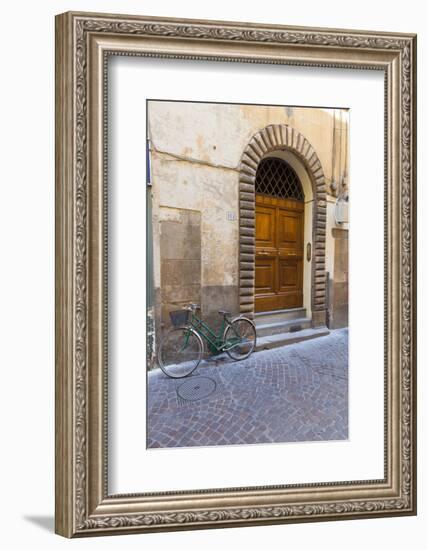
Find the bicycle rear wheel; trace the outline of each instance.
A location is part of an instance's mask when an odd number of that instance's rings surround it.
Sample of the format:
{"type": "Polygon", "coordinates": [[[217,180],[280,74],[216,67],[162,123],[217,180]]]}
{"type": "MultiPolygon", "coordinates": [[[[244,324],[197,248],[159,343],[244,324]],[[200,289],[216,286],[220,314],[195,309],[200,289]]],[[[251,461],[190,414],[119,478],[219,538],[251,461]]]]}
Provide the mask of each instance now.
{"type": "Polygon", "coordinates": [[[192,328],[186,327],[176,327],[167,333],[162,339],[159,347],[158,360],[159,365],[162,370],[168,377],[175,378],[182,378],[187,376],[195,370],[201,361],[203,352],[203,343],[200,336],[192,328]]]}
{"type": "Polygon", "coordinates": [[[224,335],[224,349],[231,358],[235,360],[242,360],[248,358],[256,347],[256,329],[254,323],[250,320],[246,318],[236,318],[226,329],[224,335]]]}

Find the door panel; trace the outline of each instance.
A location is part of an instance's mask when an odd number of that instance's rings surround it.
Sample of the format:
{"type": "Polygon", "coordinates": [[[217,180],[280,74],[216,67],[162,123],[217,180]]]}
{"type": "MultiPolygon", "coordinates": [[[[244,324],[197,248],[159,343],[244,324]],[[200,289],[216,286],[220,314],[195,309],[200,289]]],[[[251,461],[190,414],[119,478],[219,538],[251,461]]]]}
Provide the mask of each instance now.
{"type": "Polygon", "coordinates": [[[274,295],[276,286],[276,280],[275,258],[263,258],[256,262],[255,281],[255,294],[267,294],[274,295]]]}
{"type": "Polygon", "coordinates": [[[279,265],[279,291],[296,290],[298,286],[298,262],[296,261],[280,260],[279,265]]]}
{"type": "Polygon", "coordinates": [[[303,303],[303,246],[304,206],[302,202],[256,194],[256,225],[255,296],[255,311],[265,311],[301,307],[303,303]]]}
{"type": "Polygon", "coordinates": [[[259,212],[257,208],[256,223],[256,242],[258,246],[273,248],[276,246],[276,209],[268,206],[260,206],[259,212]]]}
{"type": "Polygon", "coordinates": [[[301,237],[302,237],[300,229],[301,227],[301,213],[295,212],[287,212],[282,209],[279,209],[278,214],[278,245],[281,246],[295,247],[300,246],[301,237]]]}

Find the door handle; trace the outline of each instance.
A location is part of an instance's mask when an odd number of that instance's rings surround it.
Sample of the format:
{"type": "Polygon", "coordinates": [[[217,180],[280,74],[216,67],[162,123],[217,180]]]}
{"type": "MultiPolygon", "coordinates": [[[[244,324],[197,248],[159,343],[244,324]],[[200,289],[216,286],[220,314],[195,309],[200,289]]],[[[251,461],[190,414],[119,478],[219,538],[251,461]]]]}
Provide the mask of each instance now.
{"type": "Polygon", "coordinates": [[[292,256],[296,256],[297,254],[298,253],[284,252],[280,252],[280,256],[284,256],[287,257],[292,256]]]}
{"type": "Polygon", "coordinates": [[[264,251],[259,251],[258,250],[257,255],[269,255],[269,253],[264,251]]]}

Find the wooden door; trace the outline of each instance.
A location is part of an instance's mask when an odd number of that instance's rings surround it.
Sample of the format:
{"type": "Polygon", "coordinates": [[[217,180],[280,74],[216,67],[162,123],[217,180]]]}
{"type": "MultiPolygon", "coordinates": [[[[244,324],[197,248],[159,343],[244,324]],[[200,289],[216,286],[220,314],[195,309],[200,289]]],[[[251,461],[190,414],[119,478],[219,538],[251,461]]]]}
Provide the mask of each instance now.
{"type": "Polygon", "coordinates": [[[256,194],[256,239],[255,280],[255,312],[301,307],[303,304],[303,257],[304,235],[304,202],[256,194]]]}

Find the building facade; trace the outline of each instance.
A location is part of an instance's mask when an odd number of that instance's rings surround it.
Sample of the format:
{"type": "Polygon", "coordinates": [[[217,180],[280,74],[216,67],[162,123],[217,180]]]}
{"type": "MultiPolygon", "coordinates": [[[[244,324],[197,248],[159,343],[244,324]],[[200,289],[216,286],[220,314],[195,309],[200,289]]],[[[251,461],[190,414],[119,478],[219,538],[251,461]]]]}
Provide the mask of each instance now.
{"type": "Polygon", "coordinates": [[[150,160],[149,215],[151,219],[149,239],[149,280],[153,298],[148,309],[150,339],[149,354],[155,355],[156,341],[170,324],[169,312],[191,302],[200,304],[202,317],[217,325],[219,309],[228,309],[234,314],[242,313],[256,320],[261,340],[286,342],[327,333],[327,329],[345,327],[348,323],[348,161],[348,110],[334,109],[161,101],[149,101],[147,127],[150,160]]]}

